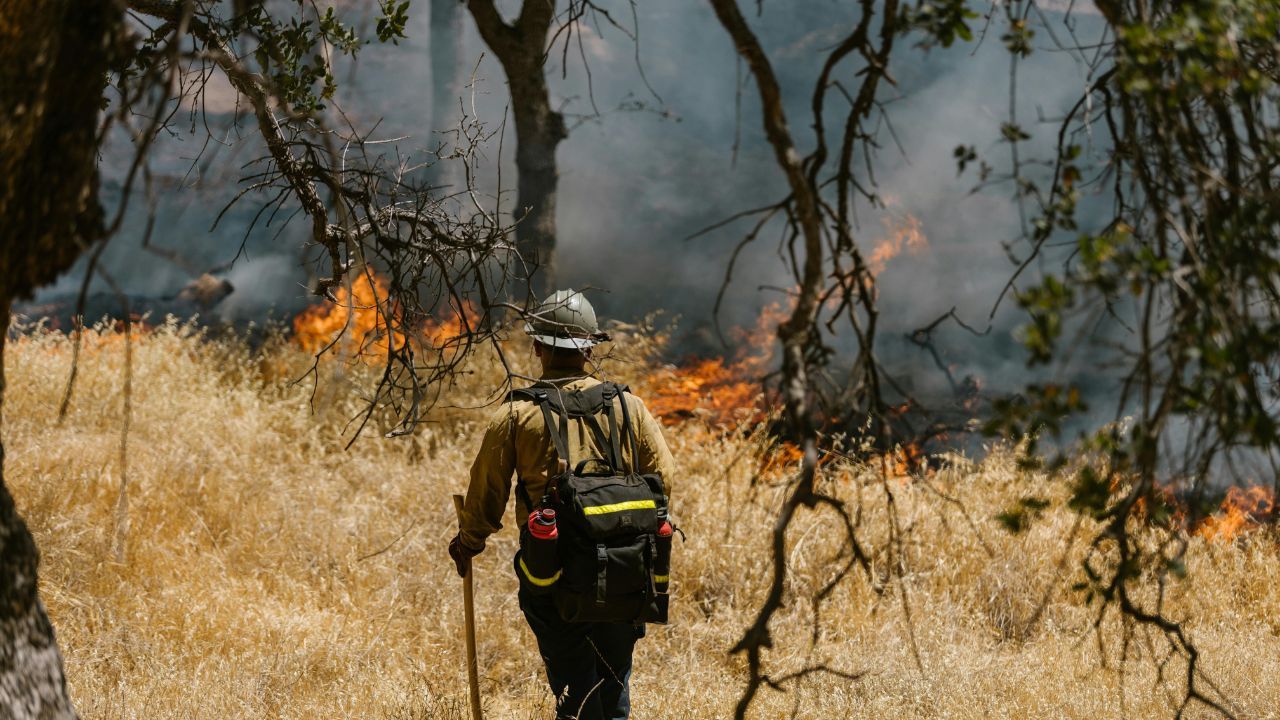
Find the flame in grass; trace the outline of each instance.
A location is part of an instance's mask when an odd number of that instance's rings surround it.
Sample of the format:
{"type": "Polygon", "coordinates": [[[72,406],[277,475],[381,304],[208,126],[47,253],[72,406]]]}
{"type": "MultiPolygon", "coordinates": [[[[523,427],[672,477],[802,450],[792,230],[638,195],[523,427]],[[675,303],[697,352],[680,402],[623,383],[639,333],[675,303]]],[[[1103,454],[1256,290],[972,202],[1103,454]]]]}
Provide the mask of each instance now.
{"type": "Polygon", "coordinates": [[[425,348],[440,352],[455,351],[479,324],[480,315],[472,303],[464,300],[460,310],[451,306],[449,314],[443,319],[428,317],[413,331],[407,329],[412,323],[407,322],[401,307],[395,301],[387,302],[390,295],[388,283],[378,274],[361,273],[352,280],[350,292],[341,287],[336,294],[336,302],[320,302],[304,310],[293,320],[294,342],[313,355],[333,343],[346,328],[346,334],[339,342],[339,347],[353,349],[347,354],[374,365],[385,360],[389,347],[399,349],[409,342],[416,351],[425,348]],[[391,313],[392,323],[388,329],[387,313],[391,313]]]}
{"type": "MultiPolygon", "coordinates": [[[[779,475],[786,472],[792,468],[799,466],[803,458],[803,453],[797,445],[789,441],[784,441],[774,445],[771,451],[762,455],[760,461],[760,473],[764,475],[779,475]]],[[[826,456],[819,458],[819,465],[825,460],[826,456]]]]}
{"type": "MultiPolygon", "coordinates": [[[[740,350],[732,357],[692,358],[681,365],[662,368],[652,377],[647,402],[649,409],[666,424],[675,425],[694,417],[703,419],[709,429],[721,431],[750,426],[766,419],[769,410],[761,380],[772,369],[777,345],[776,333],[778,325],[790,314],[790,308],[780,302],[765,306],[752,328],[734,330],[733,344],[740,350]]],[[[889,477],[905,481],[919,472],[928,472],[924,447],[918,442],[912,441],[871,459],[870,463],[877,471],[884,470],[889,477]]],[[[760,473],[768,475],[780,475],[798,467],[802,459],[802,451],[794,443],[784,440],[776,443],[761,459],[760,473]]],[[[836,455],[819,452],[818,467],[836,459],[836,455]]],[[[896,416],[910,411],[910,404],[905,402],[889,411],[896,416]]]]}
{"type": "Polygon", "coordinates": [[[480,314],[469,300],[464,300],[460,311],[450,306],[451,314],[443,319],[427,318],[423,325],[421,334],[429,346],[442,350],[457,347],[462,339],[474,332],[480,322],[480,314]]]}
{"type": "Polygon", "coordinates": [[[400,310],[396,303],[388,303],[389,291],[386,281],[379,276],[361,272],[352,280],[350,290],[345,287],[339,288],[335,296],[336,302],[322,302],[311,306],[294,318],[293,325],[295,342],[309,353],[316,353],[333,343],[345,329],[345,334],[339,342],[352,349],[350,355],[368,362],[376,362],[387,355],[389,347],[401,348],[406,340],[403,333],[393,327],[389,329],[385,313],[389,312],[398,319],[400,310]]]}
{"type": "Polygon", "coordinates": [[[50,356],[59,356],[65,351],[59,344],[35,341],[39,337],[61,333],[73,344],[78,343],[78,361],[123,353],[126,344],[131,343],[135,348],[149,339],[157,327],[135,314],[128,325],[129,330],[126,335],[124,321],[119,319],[100,322],[92,326],[83,327],[77,338],[75,329],[64,331],[54,327],[38,327],[33,330],[18,329],[7,342],[36,348],[50,356]]]}
{"type": "MultiPolygon", "coordinates": [[[[1273,520],[1276,508],[1274,490],[1260,485],[1228,487],[1217,511],[1195,523],[1189,522],[1191,513],[1186,503],[1170,485],[1156,485],[1154,502],[1168,518],[1168,522],[1171,527],[1184,529],[1190,535],[1214,542],[1229,543],[1273,520]]],[[[1147,498],[1138,498],[1135,510],[1141,518],[1148,514],[1147,498]]],[[[1113,480],[1112,491],[1116,491],[1119,485],[1113,480]]]]}
{"type": "Polygon", "coordinates": [[[912,441],[902,445],[895,446],[893,452],[885,453],[871,462],[878,470],[881,466],[888,477],[897,478],[904,481],[918,473],[923,472],[927,475],[932,475],[932,470],[927,467],[926,454],[922,444],[917,441],[912,441]]]}
{"type": "Polygon", "coordinates": [[[727,426],[763,419],[765,414],[762,379],[772,365],[776,343],[776,327],[790,311],[781,303],[772,303],[763,309],[753,328],[734,330],[733,345],[739,349],[732,359],[722,357],[694,358],[679,366],[669,366],[659,371],[647,402],[651,411],[667,424],[676,424],[690,417],[704,417],[710,425],[727,426]]]}
{"type": "Polygon", "coordinates": [[[1193,533],[1210,541],[1230,542],[1246,532],[1260,527],[1264,519],[1269,518],[1275,508],[1275,498],[1272,489],[1256,485],[1245,488],[1237,486],[1229,487],[1218,512],[1202,521],[1193,533]]]}

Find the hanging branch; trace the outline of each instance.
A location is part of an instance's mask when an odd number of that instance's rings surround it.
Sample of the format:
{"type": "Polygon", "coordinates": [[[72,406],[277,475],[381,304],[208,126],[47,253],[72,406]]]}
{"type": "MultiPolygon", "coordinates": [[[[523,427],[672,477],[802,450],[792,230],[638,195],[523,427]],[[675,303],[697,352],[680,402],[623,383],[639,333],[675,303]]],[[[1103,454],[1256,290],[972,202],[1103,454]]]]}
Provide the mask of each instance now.
{"type": "MultiPolygon", "coordinates": [[[[761,686],[781,687],[784,682],[820,672],[853,679],[859,675],[816,665],[776,678],[771,677],[764,666],[763,651],[773,645],[769,623],[783,604],[787,582],[787,531],[801,509],[829,508],[841,516],[856,559],[870,572],[847,508],[840,501],[817,490],[819,422],[816,402],[824,392],[818,383],[833,353],[826,345],[819,323],[825,308],[836,318],[844,317],[857,340],[850,392],[854,409],[872,421],[880,448],[888,447],[891,439],[873,349],[876,329],[875,282],[852,235],[851,193],[864,187],[856,181],[852,165],[859,150],[869,154],[871,136],[862,126],[875,109],[880,81],[887,79],[887,62],[897,30],[898,0],[883,3],[879,37],[873,37],[872,24],[878,13],[874,0],[862,0],[857,26],[828,54],[813,90],[812,109],[817,146],[802,159],[789,130],[781,91],[770,61],[735,0],[709,0],[718,19],[734,43],[736,51],[754,77],[761,100],[763,127],[777,164],[787,182],[789,195],[781,204],[787,223],[785,254],[796,282],[791,315],[778,326],[777,335],[783,353],[779,381],[787,437],[798,444],[802,452],[800,469],[777,516],[771,540],[772,575],[767,594],[754,621],[731,651],[747,655],[748,682],[735,711],[735,718],[744,718],[761,686]],[[857,92],[850,96],[835,173],[838,196],[836,210],[822,197],[828,158],[824,110],[828,93],[838,86],[832,77],[849,57],[860,57],[864,63],[857,92]]],[[[894,572],[905,573],[899,523],[890,521],[894,572]]],[[[851,561],[813,602],[815,614],[821,602],[855,565],[851,561]]],[[[891,492],[885,483],[888,513],[895,514],[891,492]]],[[[887,469],[881,464],[881,480],[887,480],[887,469]]],[[[901,596],[909,616],[905,587],[901,596]]]]}
{"type": "MultiPolygon", "coordinates": [[[[261,4],[251,4],[231,19],[218,14],[218,4],[169,0],[129,0],[131,9],[161,22],[140,44],[165,47],[166,52],[147,59],[172,70],[185,61],[193,66],[182,77],[195,77],[175,102],[199,96],[212,73],[221,73],[251,110],[268,155],[254,163],[249,187],[227,206],[255,193],[275,193],[264,208],[276,213],[290,203],[310,222],[309,244],[322,250],[315,294],[337,303],[337,291],[363,275],[372,287],[375,273],[387,276],[387,293],[373,299],[382,336],[364,338],[360,352],[370,352],[372,342],[386,342],[380,383],[356,425],[352,442],[379,409],[389,409],[396,419],[392,435],[411,431],[438,397],[439,382],[451,376],[474,348],[496,339],[495,300],[523,295],[507,284],[522,261],[495,209],[486,207],[472,185],[475,148],[494,135],[472,117],[463,117],[457,130],[458,146],[450,156],[468,164],[466,187],[446,197],[428,188],[422,172],[433,160],[412,164],[387,159],[388,142],[356,128],[333,102],[332,62],[315,68],[307,58],[356,53],[357,39],[333,14],[311,7],[316,16],[300,27],[313,33],[299,40],[297,26],[275,20],[261,4]],[[441,315],[460,324],[458,337],[431,338],[423,328],[441,315]]],[[[404,3],[387,3],[377,28],[381,40],[403,37],[404,3]]],[[[332,350],[350,328],[345,328],[319,351],[309,374],[317,377],[319,358],[332,350]]],[[[168,120],[150,125],[138,134],[149,138],[165,126],[168,120]]],[[[133,76],[122,71],[119,83],[127,89],[133,76]]],[[[354,311],[354,296],[347,290],[347,302],[354,311]]],[[[155,75],[154,64],[142,76],[155,75]]]]}

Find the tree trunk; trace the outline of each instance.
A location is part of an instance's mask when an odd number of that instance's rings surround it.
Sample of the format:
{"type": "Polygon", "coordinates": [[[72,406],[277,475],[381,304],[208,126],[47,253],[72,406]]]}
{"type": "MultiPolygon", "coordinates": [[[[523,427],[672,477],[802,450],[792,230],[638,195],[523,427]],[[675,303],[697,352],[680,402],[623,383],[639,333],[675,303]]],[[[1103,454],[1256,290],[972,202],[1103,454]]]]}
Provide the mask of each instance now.
{"type": "Polygon", "coordinates": [[[468,0],[468,6],[482,37],[501,63],[507,76],[515,124],[517,173],[516,245],[529,271],[530,289],[539,299],[554,290],[557,282],[555,262],[556,230],[555,212],[558,171],[555,155],[558,145],[568,135],[562,115],[551,107],[544,69],[545,49],[555,10],[555,0],[524,0],[516,22],[509,24],[502,20],[491,0],[468,0]]]}
{"type": "MultiPolygon", "coordinates": [[[[33,537],[19,514],[3,480],[4,447],[0,444],[0,717],[17,720],[76,717],[67,691],[61,656],[55,640],[54,631],[37,593],[37,570],[39,555],[33,537]]],[[[6,333],[0,335],[0,409],[4,390],[3,355],[6,333]]],[[[0,320],[7,329],[10,316],[6,302],[0,320]]]]}
{"type": "Polygon", "coordinates": [[[464,85],[462,16],[464,7],[459,0],[431,0],[430,15],[430,56],[432,76],[432,122],[430,130],[436,132],[450,130],[456,123],[464,85]]]}
{"type": "Polygon", "coordinates": [[[516,227],[516,242],[522,257],[532,270],[536,270],[532,277],[531,287],[537,297],[542,297],[557,289],[556,257],[556,205],[558,178],[556,155],[558,145],[567,135],[562,116],[551,108],[539,51],[536,58],[515,72],[507,64],[517,140],[517,213],[527,213],[516,227]]]}
{"type": "MultiPolygon", "coordinates": [[[[11,302],[54,280],[91,244],[101,238],[102,220],[97,198],[96,133],[109,49],[109,40],[120,20],[119,7],[110,0],[0,0],[0,133],[0,412],[3,407],[4,377],[2,363],[11,302]]],[[[3,450],[0,445],[0,717],[18,720],[74,718],[54,632],[37,593],[38,550],[3,480],[3,450]]]]}

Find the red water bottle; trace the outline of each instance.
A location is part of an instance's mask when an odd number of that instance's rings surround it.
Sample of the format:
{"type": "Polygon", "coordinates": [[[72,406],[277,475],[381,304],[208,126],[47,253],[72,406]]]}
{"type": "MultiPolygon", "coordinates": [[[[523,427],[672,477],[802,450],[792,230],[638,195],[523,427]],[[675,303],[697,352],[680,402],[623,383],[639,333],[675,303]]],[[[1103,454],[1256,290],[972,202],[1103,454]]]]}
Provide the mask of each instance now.
{"type": "Polygon", "coordinates": [[[660,522],[657,532],[657,548],[654,572],[655,589],[660,595],[668,592],[670,577],[670,564],[673,534],[673,527],[669,520],[663,515],[659,515],[660,522]]]}
{"type": "Polygon", "coordinates": [[[532,591],[549,591],[560,575],[560,564],[557,551],[558,528],[555,509],[546,508],[533,511],[529,517],[527,525],[528,533],[521,550],[520,565],[532,591]]]}
{"type": "Polygon", "coordinates": [[[530,514],[528,524],[531,535],[538,540],[555,540],[559,537],[555,510],[550,508],[535,510],[530,514]]]}

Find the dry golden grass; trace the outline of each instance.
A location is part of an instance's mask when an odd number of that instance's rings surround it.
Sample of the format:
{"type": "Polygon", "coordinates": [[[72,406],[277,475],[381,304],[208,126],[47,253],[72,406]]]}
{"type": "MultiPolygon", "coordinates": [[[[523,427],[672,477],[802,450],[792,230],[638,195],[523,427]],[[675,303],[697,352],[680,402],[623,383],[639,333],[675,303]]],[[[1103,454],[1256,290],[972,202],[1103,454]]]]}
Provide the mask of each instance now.
{"type": "MultiPolygon", "coordinates": [[[[212,341],[167,325],[135,340],[124,560],[116,558],[124,344],[119,336],[88,337],[70,415],[59,425],[57,411],[71,358],[69,341],[57,334],[35,335],[9,345],[3,433],[7,456],[6,478],[43,551],[42,592],[64,651],[73,698],[84,718],[462,718],[465,714],[461,588],[443,548],[455,527],[449,494],[462,491],[485,411],[446,409],[414,439],[383,440],[374,428],[345,452],[343,429],[371,378],[367,371],[327,363],[312,409],[309,388],[286,384],[310,359],[280,343],[255,355],[233,341],[212,341]]],[[[781,693],[765,689],[751,716],[761,718],[1159,717],[1181,691],[1179,662],[1158,682],[1140,630],[1122,663],[1120,624],[1111,619],[1100,650],[1083,597],[1069,591],[1083,543],[1066,544],[1072,521],[1053,486],[1038,491],[1060,499],[1029,532],[1012,537],[990,518],[1043,479],[1016,472],[1012,453],[998,448],[977,464],[954,458],[927,483],[890,481],[907,536],[905,588],[923,672],[914,665],[899,586],[852,576],[823,607],[818,645],[811,650],[812,607],[802,599],[835,571],[839,530],[831,513],[802,515],[792,535],[792,600],[775,621],[776,647],[767,658],[777,675],[817,659],[864,676],[855,682],[812,675],[781,693]],[[1064,551],[1070,578],[1054,578],[1064,551]],[[1033,618],[1039,600],[1051,586],[1047,608],[1033,618]]],[[[769,572],[765,546],[782,489],[776,476],[751,484],[766,444],[760,436],[716,436],[693,421],[668,432],[683,473],[674,503],[689,541],[678,549],[673,624],[653,629],[639,647],[633,688],[636,718],[726,718],[741,690],[742,660],[727,654],[762,596],[769,572]]],[[[1205,652],[1205,669],[1245,718],[1280,717],[1280,556],[1274,535],[1256,534],[1232,546],[1191,541],[1188,581],[1174,588],[1169,606],[1205,652]]],[[[550,718],[550,704],[532,637],[519,614],[510,564],[516,538],[508,527],[477,561],[479,655],[488,718],[550,718]]],[[[885,487],[871,468],[833,468],[827,489],[864,509],[860,531],[868,548],[885,545],[885,487]]],[[[459,404],[478,404],[501,380],[496,363],[478,359],[448,396],[459,404]]],[[[645,367],[632,363],[614,367],[642,390],[645,367]]]]}

